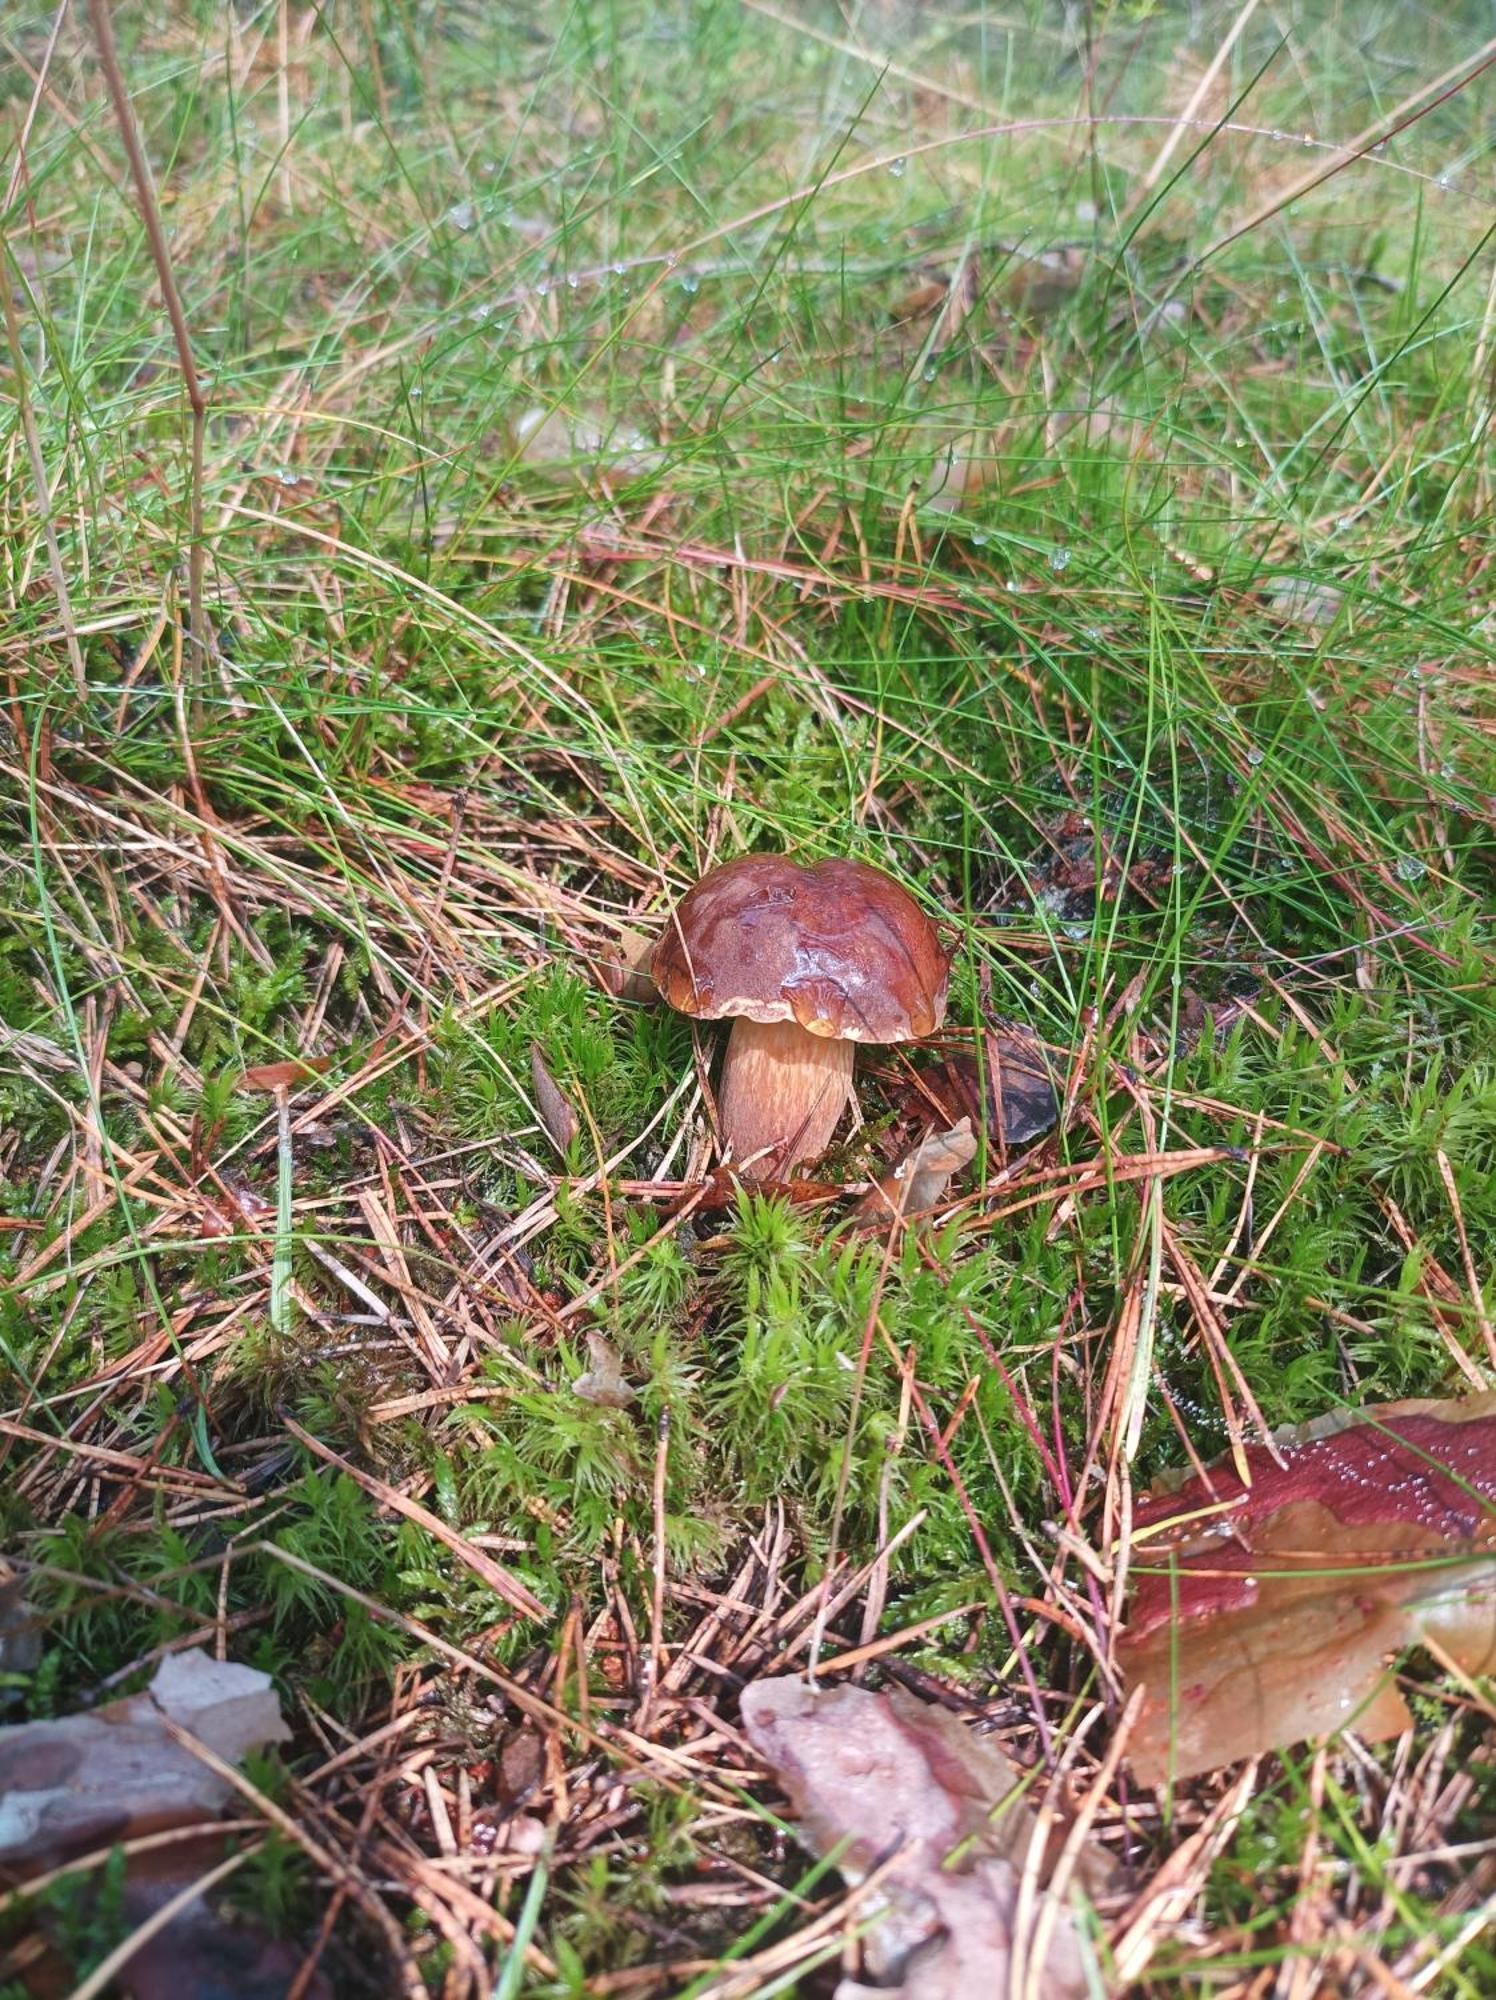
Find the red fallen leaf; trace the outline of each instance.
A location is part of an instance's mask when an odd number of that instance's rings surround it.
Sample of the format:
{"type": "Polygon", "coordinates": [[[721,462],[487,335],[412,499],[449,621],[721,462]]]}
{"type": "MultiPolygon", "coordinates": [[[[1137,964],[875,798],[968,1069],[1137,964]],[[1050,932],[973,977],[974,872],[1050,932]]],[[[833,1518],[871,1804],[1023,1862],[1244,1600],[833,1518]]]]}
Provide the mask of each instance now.
{"type": "Polygon", "coordinates": [[[1144,1783],[1162,1783],[1349,1726],[1373,1740],[1408,1728],[1411,1716],[1386,1670],[1395,1653],[1424,1639],[1467,1674],[1496,1669],[1496,1393],[1449,1401],[1402,1402],[1338,1414],[1279,1439],[1280,1465],[1264,1445],[1245,1446],[1249,1486],[1227,1460],[1144,1497],[1134,1517],[1130,1547],[1132,1587],[1128,1626],[1117,1651],[1125,1680],[1148,1690],[1128,1749],[1136,1776],[1144,1783]]]}
{"type": "Polygon", "coordinates": [[[291,1059],[247,1068],[241,1072],[236,1082],[237,1089],[253,1091],[273,1091],[293,1088],[314,1078],[328,1070],[330,1059],[326,1056],[291,1059]]]}

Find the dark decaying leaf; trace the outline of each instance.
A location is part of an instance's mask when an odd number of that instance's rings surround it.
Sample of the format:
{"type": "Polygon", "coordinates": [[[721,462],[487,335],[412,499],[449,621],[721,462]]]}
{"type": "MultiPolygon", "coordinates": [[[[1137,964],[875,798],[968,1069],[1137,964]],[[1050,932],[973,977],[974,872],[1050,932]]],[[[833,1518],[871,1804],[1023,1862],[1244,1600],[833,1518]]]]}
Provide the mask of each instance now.
{"type": "MultiPolygon", "coordinates": [[[[1085,1949],[1072,1907],[1062,1903],[1027,1989],[1016,1978],[1032,1955],[1033,1935],[1019,1936],[1019,1880],[1038,1834],[1038,1818],[1017,1792],[1023,1776],[996,1745],[976,1737],[954,1717],[901,1691],[875,1693],[852,1686],[816,1690],[794,1676],[756,1681],[743,1690],[741,1715],[748,1738],[789,1797],[803,1841],[820,1856],[836,1851],[838,1869],[853,1886],[878,1869],[876,1896],[857,1915],[871,1924],[862,1938],[864,1970],[883,1989],[906,2000],[982,2000],[1025,1989],[1057,2000],[1089,1993],[1085,1949]]],[[[1079,1885],[1097,1894],[1107,1885],[1109,1863],[1100,1852],[1084,1848],[1075,1874],[1079,1885]]],[[[850,1978],[837,1991],[842,2000],[865,1990],[850,1978]]]]}
{"type": "Polygon", "coordinates": [[[1036,1035],[1016,1024],[1000,1022],[985,1030],[983,1060],[964,1050],[949,1056],[937,1070],[921,1072],[921,1082],[942,1106],[952,1124],[969,1117],[974,1129],[984,1128],[990,1148],[996,1151],[1025,1145],[1054,1126],[1058,1113],[1060,1075],[1056,1061],[1036,1035]]]}
{"type": "Polygon", "coordinates": [[[580,1133],[580,1122],[576,1112],[550,1073],[538,1044],[532,1043],[530,1051],[532,1080],[537,1110],[546,1133],[559,1152],[564,1154],[580,1133]]]}
{"type": "MultiPolygon", "coordinates": [[[[261,1925],[229,1910],[217,1893],[193,1900],[161,1930],[133,1953],[120,1977],[120,1985],[133,2000],[285,2000],[306,1957],[305,1946],[272,1938],[261,1925]]],[[[210,1834],[186,1847],[174,1845],[159,1855],[146,1854],[133,1858],[123,1892],[123,1921],[132,1929],[145,1922],[222,1858],[223,1839],[210,1834]]],[[[307,2000],[331,2000],[332,1984],[317,1970],[303,1989],[307,2000]]]]}
{"type": "Polygon", "coordinates": [[[1135,1514],[1130,1545],[1131,1601],[1119,1658],[1127,1683],[1147,1690],[1129,1752],[1135,1773],[1146,1784],[1192,1775],[1349,1726],[1371,1739],[1398,1733],[1409,1724],[1408,1709],[1387,1671],[1397,1652],[1422,1640],[1471,1675],[1496,1669],[1496,1394],[1450,1401],[1402,1402],[1334,1416],[1278,1440],[1281,1464],[1264,1445],[1245,1446],[1249,1486],[1227,1461],[1145,1497],[1135,1514]]]}

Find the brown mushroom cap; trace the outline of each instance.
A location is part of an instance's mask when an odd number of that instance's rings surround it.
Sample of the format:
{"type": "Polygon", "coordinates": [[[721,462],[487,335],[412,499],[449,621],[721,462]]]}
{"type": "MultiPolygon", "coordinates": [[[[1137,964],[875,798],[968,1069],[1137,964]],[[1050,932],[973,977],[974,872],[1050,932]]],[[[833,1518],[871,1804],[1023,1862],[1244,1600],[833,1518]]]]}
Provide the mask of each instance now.
{"type": "Polygon", "coordinates": [[[880,1044],[919,1038],[934,1031],[944,1019],[949,959],[929,918],[899,884],[872,866],[839,858],[805,865],[781,855],[752,855],[723,864],[705,875],[682,900],[652,953],[651,974],[667,1003],[680,1012],[707,1019],[742,1016],[761,1024],[792,1020],[815,1036],[880,1044]]]}

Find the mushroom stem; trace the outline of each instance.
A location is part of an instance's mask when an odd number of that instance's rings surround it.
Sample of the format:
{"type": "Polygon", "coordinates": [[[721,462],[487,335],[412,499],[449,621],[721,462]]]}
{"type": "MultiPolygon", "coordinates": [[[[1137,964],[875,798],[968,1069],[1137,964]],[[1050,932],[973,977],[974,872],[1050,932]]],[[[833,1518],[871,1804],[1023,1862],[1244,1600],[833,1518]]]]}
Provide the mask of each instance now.
{"type": "Polygon", "coordinates": [[[786,1178],[796,1164],[818,1157],[827,1147],[851,1095],[856,1043],[812,1034],[791,1020],[760,1024],[740,1015],[734,1022],[721,1076],[719,1098],[723,1137],[745,1178],[759,1180],[786,1178]]]}

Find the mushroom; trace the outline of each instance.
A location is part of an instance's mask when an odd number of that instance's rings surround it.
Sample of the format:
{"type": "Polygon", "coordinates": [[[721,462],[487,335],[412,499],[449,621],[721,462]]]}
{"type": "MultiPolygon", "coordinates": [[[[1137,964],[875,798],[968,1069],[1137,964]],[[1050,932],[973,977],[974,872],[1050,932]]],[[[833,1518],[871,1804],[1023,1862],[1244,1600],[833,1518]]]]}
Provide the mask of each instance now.
{"type": "Polygon", "coordinates": [[[933,924],[906,890],[881,871],[863,863],[836,859],[803,865],[784,855],[751,855],[709,871],[683,898],[653,950],[650,972],[667,1004],[693,1018],[734,1020],[718,1090],[723,1137],[746,1178],[777,1179],[824,1151],[851,1096],[856,1043],[888,1044],[923,1037],[941,1026],[947,998],[948,956],[933,924]]]}

